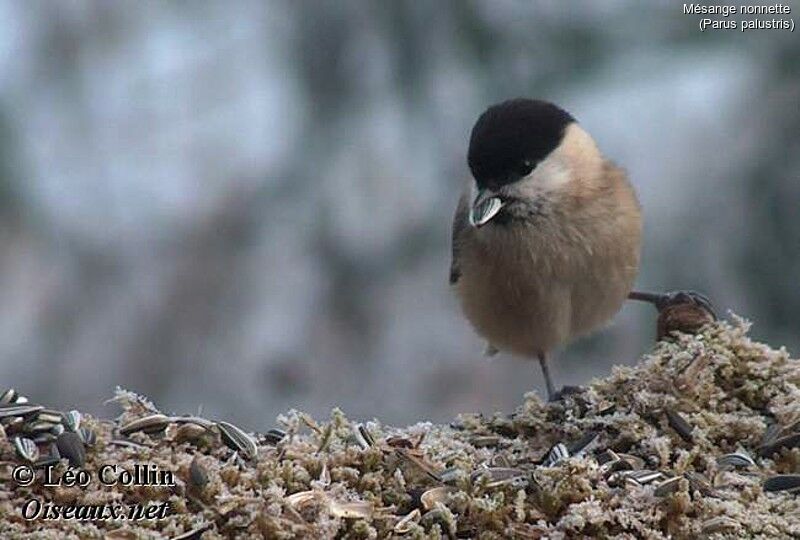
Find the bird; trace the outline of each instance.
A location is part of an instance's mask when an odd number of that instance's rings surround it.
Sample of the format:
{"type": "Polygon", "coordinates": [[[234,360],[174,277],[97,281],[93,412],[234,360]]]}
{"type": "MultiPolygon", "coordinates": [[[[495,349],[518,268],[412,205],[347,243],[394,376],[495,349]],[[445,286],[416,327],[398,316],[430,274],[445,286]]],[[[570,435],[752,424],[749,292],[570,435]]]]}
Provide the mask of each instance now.
{"type": "Polygon", "coordinates": [[[487,355],[500,351],[539,360],[549,400],[558,399],[550,372],[549,360],[555,350],[577,338],[606,326],[628,298],[650,302],[662,309],[675,299],[701,303],[708,300],[698,293],[643,293],[632,290],[639,270],[642,238],[642,211],[636,194],[625,171],[603,155],[592,137],[569,112],[548,101],[518,97],[492,105],[479,116],[470,134],[467,161],[471,175],[457,203],[452,229],[452,258],[449,280],[471,325],[487,341],[487,355]]]}

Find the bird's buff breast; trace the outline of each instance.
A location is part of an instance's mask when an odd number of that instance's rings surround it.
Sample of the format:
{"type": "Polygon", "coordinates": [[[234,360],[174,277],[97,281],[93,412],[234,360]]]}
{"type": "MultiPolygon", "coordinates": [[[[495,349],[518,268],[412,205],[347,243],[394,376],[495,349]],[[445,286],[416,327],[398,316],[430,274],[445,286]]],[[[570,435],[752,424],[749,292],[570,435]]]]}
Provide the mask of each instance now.
{"type": "Polygon", "coordinates": [[[456,287],[465,315],[480,334],[498,349],[525,356],[534,356],[554,349],[570,339],[589,332],[606,323],[620,308],[632,286],[638,265],[638,245],[625,246],[618,244],[613,250],[589,249],[585,245],[599,246],[597,242],[582,236],[588,245],[558,235],[538,233],[527,228],[501,227],[473,231],[474,237],[464,246],[462,276],[456,287]]]}

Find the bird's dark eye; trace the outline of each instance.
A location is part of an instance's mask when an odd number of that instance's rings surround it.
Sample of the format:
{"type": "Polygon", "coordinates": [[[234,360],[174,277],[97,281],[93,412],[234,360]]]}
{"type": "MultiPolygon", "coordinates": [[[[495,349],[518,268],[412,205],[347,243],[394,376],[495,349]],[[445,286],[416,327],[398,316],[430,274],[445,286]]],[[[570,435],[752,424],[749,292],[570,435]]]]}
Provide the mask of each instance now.
{"type": "Polygon", "coordinates": [[[529,160],[524,160],[517,168],[517,172],[520,177],[524,177],[528,175],[532,172],[535,167],[534,162],[529,160]]]}

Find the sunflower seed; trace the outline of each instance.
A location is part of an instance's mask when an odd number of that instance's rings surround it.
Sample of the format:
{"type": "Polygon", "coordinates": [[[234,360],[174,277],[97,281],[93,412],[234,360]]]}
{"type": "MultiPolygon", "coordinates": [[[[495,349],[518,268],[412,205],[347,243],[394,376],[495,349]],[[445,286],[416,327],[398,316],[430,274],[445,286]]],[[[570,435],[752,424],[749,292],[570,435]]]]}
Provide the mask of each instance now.
{"type": "Polygon", "coordinates": [[[66,429],[73,432],[77,432],[80,426],[81,421],[82,417],[79,411],[75,410],[71,410],[63,414],[62,423],[66,429]]]}
{"type": "Polygon", "coordinates": [[[631,480],[637,484],[643,486],[665,477],[660,471],[640,470],[636,471],[624,471],[620,473],[620,477],[626,480],[631,480]]]}
{"type": "Polygon", "coordinates": [[[196,456],[192,461],[189,470],[189,476],[190,484],[195,487],[201,488],[207,484],[209,480],[206,469],[200,464],[198,459],[196,456]]]}
{"type": "Polygon", "coordinates": [[[770,458],[784,448],[788,449],[798,447],[800,447],[800,433],[795,433],[789,435],[783,436],[776,439],[767,444],[760,447],[759,454],[763,457],[770,458]]]}
{"type": "Polygon", "coordinates": [[[722,468],[742,468],[754,466],[757,464],[755,462],[747,453],[743,452],[735,452],[724,455],[717,458],[717,464],[722,468]]]}
{"type": "Polygon", "coordinates": [[[693,439],[692,434],[693,428],[686,419],[677,412],[671,409],[666,409],[666,414],[669,426],[673,428],[684,441],[691,443],[693,439]]]}
{"type": "Polygon", "coordinates": [[[39,421],[35,421],[26,425],[25,431],[30,434],[35,435],[35,434],[49,432],[56,424],[48,422],[39,421]]]}
{"type": "Polygon", "coordinates": [[[93,446],[96,442],[97,438],[96,433],[92,430],[86,427],[82,427],[78,429],[78,434],[85,445],[89,446],[93,446]]]}
{"type": "Polygon", "coordinates": [[[125,447],[140,450],[148,448],[148,446],[144,445],[128,439],[113,439],[109,441],[108,440],[108,444],[115,446],[125,447]]]}
{"type": "Polygon", "coordinates": [[[761,446],[765,446],[777,439],[782,430],[781,426],[777,423],[773,423],[768,426],[765,431],[762,438],[761,446]]]}
{"type": "Polygon", "coordinates": [[[558,443],[551,448],[542,462],[541,465],[545,467],[550,467],[555,465],[562,461],[570,456],[569,452],[566,446],[562,443],[558,443]]]}
{"type": "Polygon", "coordinates": [[[39,457],[39,449],[33,440],[25,437],[13,437],[13,444],[17,454],[20,458],[31,463],[33,463],[39,457]]]}
{"type": "Polygon", "coordinates": [[[221,433],[223,442],[231,449],[238,452],[243,455],[245,459],[252,460],[257,456],[258,452],[257,442],[252,437],[236,426],[227,422],[222,421],[217,424],[221,433]]]}
{"type": "Polygon", "coordinates": [[[488,481],[486,485],[487,489],[516,483],[521,484],[526,483],[526,478],[527,474],[525,470],[515,468],[495,467],[487,467],[476,470],[471,476],[471,481],[474,483],[485,477],[488,481]]]}
{"type": "Polygon", "coordinates": [[[612,450],[609,449],[596,456],[596,459],[599,465],[603,466],[620,460],[620,456],[612,450]]]}
{"type": "Polygon", "coordinates": [[[16,391],[12,388],[7,389],[0,397],[0,404],[9,404],[14,402],[17,396],[16,391]]]}
{"type": "Polygon", "coordinates": [[[43,444],[47,444],[56,440],[56,435],[50,432],[46,432],[42,433],[39,433],[31,439],[38,445],[43,444]]]}
{"type": "Polygon", "coordinates": [[[169,418],[170,422],[178,424],[188,424],[186,423],[196,424],[205,428],[206,429],[212,429],[215,424],[211,421],[201,417],[195,416],[174,416],[169,418]]]}
{"type": "Polygon", "coordinates": [[[620,453],[619,456],[621,461],[628,469],[633,470],[640,470],[645,468],[645,461],[641,457],[630,454],[620,453]]]}
{"type": "Polygon", "coordinates": [[[162,414],[157,413],[130,421],[119,429],[121,435],[126,436],[141,431],[150,434],[162,431],[167,427],[170,422],[170,418],[162,414]]]}
{"type": "Polygon", "coordinates": [[[64,426],[61,424],[56,424],[51,428],[50,433],[55,436],[59,435],[65,431],[64,426]]]}
{"type": "Polygon", "coordinates": [[[690,471],[684,474],[684,476],[689,482],[690,491],[693,492],[697,491],[705,496],[718,498],[720,495],[718,491],[714,489],[702,474],[696,472],[690,471]]]}
{"type": "Polygon", "coordinates": [[[37,421],[44,421],[48,422],[52,424],[60,424],[63,418],[61,412],[53,410],[48,409],[44,409],[38,413],[36,417],[37,421]]]}
{"type": "Polygon", "coordinates": [[[765,481],[763,486],[764,490],[769,492],[786,491],[790,493],[800,493],[800,474],[784,474],[782,475],[777,475],[770,478],[765,481]]]}
{"type": "Polygon", "coordinates": [[[265,444],[276,445],[282,441],[286,437],[286,432],[279,429],[273,428],[266,433],[263,438],[265,444]]]}
{"type": "Polygon", "coordinates": [[[475,448],[481,448],[492,447],[497,446],[501,441],[501,437],[494,435],[478,435],[470,438],[469,441],[475,448]]]}
{"type": "Polygon", "coordinates": [[[85,463],[85,450],[83,442],[77,433],[66,431],[57,437],[56,443],[61,456],[69,460],[71,466],[82,467],[85,463]]]}
{"type": "Polygon", "coordinates": [[[210,431],[201,425],[194,423],[185,423],[178,426],[175,432],[173,439],[175,442],[179,443],[195,441],[210,431]]]}
{"type": "Polygon", "coordinates": [[[33,464],[33,468],[38,469],[46,468],[52,466],[60,464],[60,458],[53,456],[46,456],[39,459],[33,464]]]}
{"type": "Polygon", "coordinates": [[[3,419],[13,417],[25,417],[39,412],[45,408],[41,405],[27,404],[10,404],[0,406],[0,419],[3,419]]]}
{"type": "Polygon", "coordinates": [[[569,455],[576,456],[583,454],[598,437],[599,432],[595,431],[588,431],[579,439],[570,445],[569,444],[568,451],[569,455]]]}

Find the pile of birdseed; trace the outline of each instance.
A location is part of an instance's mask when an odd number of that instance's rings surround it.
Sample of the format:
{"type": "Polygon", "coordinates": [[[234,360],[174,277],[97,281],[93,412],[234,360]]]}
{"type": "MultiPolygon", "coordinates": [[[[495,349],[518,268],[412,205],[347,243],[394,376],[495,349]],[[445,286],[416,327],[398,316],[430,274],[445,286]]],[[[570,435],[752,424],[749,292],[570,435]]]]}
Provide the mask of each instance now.
{"type": "Polygon", "coordinates": [[[163,415],[145,398],[120,390],[116,395],[123,414],[111,422],[65,412],[62,427],[44,428],[41,410],[14,417],[7,408],[29,405],[12,394],[0,408],[0,537],[5,538],[403,538],[570,538],[577,537],[642,538],[739,537],[800,538],[800,361],[747,338],[748,324],[738,321],[708,325],[697,335],[677,334],[660,343],[636,367],[622,367],[557,403],[544,403],[532,393],[514,414],[490,417],[465,415],[449,426],[421,423],[399,430],[374,421],[356,425],[335,409],[327,420],[315,420],[295,410],[278,419],[281,426],[262,435],[247,434],[231,424],[195,417],[163,415]],[[84,487],[19,487],[12,478],[13,467],[25,462],[53,464],[61,474],[72,460],[94,475],[106,463],[132,470],[137,463],[174,473],[174,486],[104,486],[95,481],[84,487]],[[59,505],[142,504],[169,503],[169,515],[145,521],[23,520],[20,508],[32,498],[59,505]],[[66,443],[59,459],[58,445],[41,433],[83,442],[85,455],[66,443]]]}

